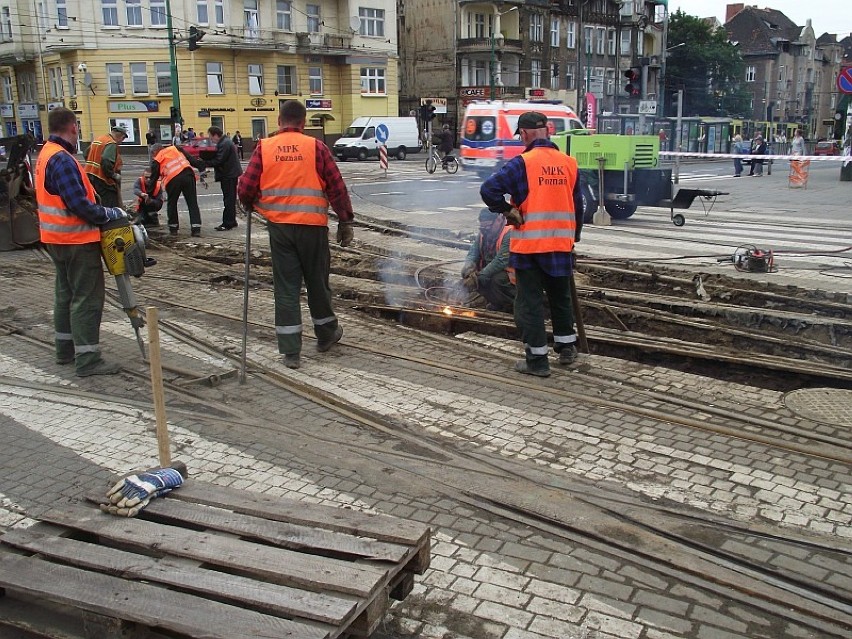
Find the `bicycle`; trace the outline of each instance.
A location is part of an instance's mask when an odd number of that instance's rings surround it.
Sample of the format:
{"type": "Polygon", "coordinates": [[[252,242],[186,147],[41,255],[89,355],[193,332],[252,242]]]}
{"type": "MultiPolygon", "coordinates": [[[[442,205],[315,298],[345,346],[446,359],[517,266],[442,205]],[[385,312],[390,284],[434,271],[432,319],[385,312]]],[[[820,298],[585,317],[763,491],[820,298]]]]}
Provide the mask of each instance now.
{"type": "Polygon", "coordinates": [[[444,170],[450,174],[455,174],[459,169],[459,165],[458,161],[453,155],[447,154],[443,159],[440,157],[436,148],[432,147],[430,150],[429,156],[426,160],[426,169],[429,174],[434,174],[440,164],[444,170]]]}

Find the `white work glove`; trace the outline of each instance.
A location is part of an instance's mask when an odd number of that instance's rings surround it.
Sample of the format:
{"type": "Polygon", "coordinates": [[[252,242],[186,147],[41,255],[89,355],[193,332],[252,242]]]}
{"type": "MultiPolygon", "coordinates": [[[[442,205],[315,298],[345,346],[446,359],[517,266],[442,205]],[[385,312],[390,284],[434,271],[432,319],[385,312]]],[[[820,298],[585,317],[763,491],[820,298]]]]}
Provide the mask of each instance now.
{"type": "Polygon", "coordinates": [[[162,468],[129,476],[117,482],[107,493],[110,504],[101,504],[101,509],[112,514],[123,516],[132,517],[139,513],[152,499],[166,494],[183,483],[183,477],[179,471],[173,468],[162,468]]]}
{"type": "Polygon", "coordinates": [[[524,221],[521,212],[517,208],[513,207],[508,211],[504,212],[503,214],[506,219],[513,227],[518,228],[523,225],[524,221]]]}
{"type": "Polygon", "coordinates": [[[109,221],[121,220],[124,219],[129,219],[127,212],[121,208],[115,207],[105,207],[105,213],[109,221]]]}

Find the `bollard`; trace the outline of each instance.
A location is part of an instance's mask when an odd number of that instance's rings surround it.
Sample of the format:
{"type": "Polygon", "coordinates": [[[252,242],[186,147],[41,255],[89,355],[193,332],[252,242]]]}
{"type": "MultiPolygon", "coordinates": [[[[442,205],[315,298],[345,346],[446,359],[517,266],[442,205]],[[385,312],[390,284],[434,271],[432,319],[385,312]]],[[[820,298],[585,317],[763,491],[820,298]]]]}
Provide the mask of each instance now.
{"type": "Polygon", "coordinates": [[[387,149],[386,145],[382,144],[379,148],[379,153],[380,167],[384,172],[384,177],[387,178],[388,160],[387,149]]]}

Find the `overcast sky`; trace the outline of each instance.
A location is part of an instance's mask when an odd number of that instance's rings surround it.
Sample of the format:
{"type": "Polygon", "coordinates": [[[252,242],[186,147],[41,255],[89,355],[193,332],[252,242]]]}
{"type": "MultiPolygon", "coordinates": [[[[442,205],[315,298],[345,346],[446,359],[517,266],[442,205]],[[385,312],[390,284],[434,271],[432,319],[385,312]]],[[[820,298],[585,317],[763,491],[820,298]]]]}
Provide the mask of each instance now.
{"type": "MultiPolygon", "coordinates": [[[[743,2],[747,5],[755,5],[761,8],[771,8],[782,12],[797,25],[804,26],[810,18],[817,38],[825,32],[837,34],[839,39],[852,34],[852,11],[847,0],[766,0],[760,1],[752,0],[752,2],[743,2]]],[[[724,24],[726,9],[729,3],[725,0],[670,0],[669,7],[671,13],[681,10],[687,14],[699,17],[715,16],[724,24]]]]}

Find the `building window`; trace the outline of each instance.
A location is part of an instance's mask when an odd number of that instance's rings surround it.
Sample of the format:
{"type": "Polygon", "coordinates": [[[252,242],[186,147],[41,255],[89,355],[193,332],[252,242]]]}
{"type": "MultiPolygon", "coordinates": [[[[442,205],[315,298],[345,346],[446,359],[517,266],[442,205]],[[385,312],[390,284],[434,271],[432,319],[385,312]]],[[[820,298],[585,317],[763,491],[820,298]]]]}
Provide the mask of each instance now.
{"type": "Polygon", "coordinates": [[[12,80],[10,76],[4,75],[2,78],[2,85],[4,101],[7,103],[13,103],[13,91],[12,80]]]}
{"type": "Polygon", "coordinates": [[[257,0],[244,0],[244,13],[245,35],[246,39],[255,40],[259,39],[260,35],[260,28],[258,8],[258,4],[257,0]]]}
{"type": "Polygon", "coordinates": [[[584,27],[584,50],[586,54],[592,54],[593,50],[594,29],[591,27],[584,27]]]}
{"type": "Polygon", "coordinates": [[[363,36],[369,36],[384,37],[385,10],[361,7],[359,9],[359,16],[361,20],[359,33],[363,36]]]}
{"type": "Polygon", "coordinates": [[[62,72],[60,67],[52,67],[48,70],[50,89],[50,95],[53,100],[64,98],[63,89],[62,72]]]}
{"type": "Polygon", "coordinates": [[[747,66],[746,68],[745,81],[750,83],[755,81],[756,73],[756,66],[747,66]]]}
{"type": "Polygon", "coordinates": [[[475,38],[482,39],[490,36],[491,34],[486,32],[486,18],[485,14],[477,13],[475,14],[469,15],[468,28],[468,36],[475,38]]]}
{"type": "Polygon", "coordinates": [[[166,15],[165,0],[150,0],[150,11],[151,27],[166,26],[166,15]]]}
{"type": "Polygon", "coordinates": [[[12,41],[13,39],[12,28],[10,14],[10,7],[6,6],[2,8],[2,23],[0,23],[0,29],[2,29],[2,35],[4,41],[12,41]]]}
{"type": "Polygon", "coordinates": [[[66,67],[66,74],[68,86],[68,95],[71,97],[77,97],[77,89],[75,73],[75,66],[72,64],[68,64],[66,67]]]}
{"type": "Polygon", "coordinates": [[[19,100],[23,103],[35,102],[37,98],[37,94],[36,77],[34,73],[30,72],[23,72],[18,75],[19,87],[19,100]]]}
{"type": "Polygon", "coordinates": [[[569,70],[566,74],[566,90],[571,90],[575,89],[574,77],[573,72],[569,70]]]}
{"type": "Polygon", "coordinates": [[[296,87],[295,83],[296,73],[296,69],[294,66],[284,65],[277,65],[277,89],[280,94],[292,95],[296,93],[296,87]]]}
{"type": "Polygon", "coordinates": [[[47,11],[46,9],[45,2],[38,2],[36,7],[36,11],[38,26],[42,33],[46,32],[49,28],[47,11]]]}
{"type": "Polygon", "coordinates": [[[620,51],[620,55],[629,55],[631,51],[630,52],[631,38],[631,32],[628,30],[624,30],[621,32],[620,51]]]}
{"type": "Polygon", "coordinates": [[[248,73],[249,95],[263,95],[263,66],[259,64],[248,64],[248,73]]]}
{"type": "Polygon", "coordinates": [[[308,67],[309,93],[312,95],[323,95],[323,80],[322,67],[308,67]]]}
{"type": "Polygon", "coordinates": [[[551,63],[550,68],[551,66],[550,89],[553,90],[559,90],[560,86],[559,65],[558,63],[551,63]]]}
{"type": "Polygon", "coordinates": [[[543,42],[543,15],[534,13],[530,15],[530,21],[529,36],[531,41],[536,42],[543,42]]]}
{"type": "Polygon", "coordinates": [[[117,0],[102,0],[102,6],[103,26],[119,26],[118,17],[117,0]]]}
{"type": "Polygon", "coordinates": [[[572,22],[568,22],[566,26],[566,45],[568,49],[576,49],[576,23],[572,22]]]}
{"type": "Polygon", "coordinates": [[[559,27],[559,19],[554,17],[555,18],[551,18],[550,36],[550,43],[552,47],[558,47],[559,45],[560,30],[559,27]]]}
{"type": "Polygon", "coordinates": [[[56,0],[56,10],[57,28],[68,28],[67,0],[56,0]]]}
{"type": "Polygon", "coordinates": [[[541,82],[542,68],[540,60],[531,60],[531,67],[530,76],[531,74],[530,87],[533,88],[541,88],[541,82]]]}
{"type": "Polygon", "coordinates": [[[155,62],[154,64],[157,86],[157,95],[172,95],[172,88],[170,64],[165,62],[155,62]]]}
{"type": "Polygon", "coordinates": [[[127,23],[128,26],[143,27],[143,22],[142,13],[141,0],[125,0],[127,23]]]}
{"type": "Polygon", "coordinates": [[[307,31],[310,33],[318,33],[320,29],[321,16],[320,11],[320,5],[312,4],[306,4],[307,26],[307,31]]]}
{"type": "Polygon", "coordinates": [[[197,0],[196,4],[197,10],[197,20],[198,24],[203,25],[209,25],[209,5],[208,0],[197,0]]]}
{"type": "Polygon", "coordinates": [[[224,26],[225,22],[224,11],[224,0],[214,0],[214,6],[216,25],[219,26],[224,26]]]}
{"type": "Polygon", "coordinates": [[[607,31],[608,55],[612,56],[616,55],[616,32],[613,28],[607,31]]]}
{"type": "Polygon", "coordinates": [[[596,52],[598,55],[602,55],[605,53],[606,41],[606,30],[603,28],[598,28],[596,31],[596,52]]]}
{"type": "Polygon", "coordinates": [[[386,89],[385,68],[362,67],[360,71],[361,83],[361,95],[387,95],[386,89]]]}
{"type": "Polygon", "coordinates": [[[210,95],[224,95],[223,63],[209,62],[206,64],[207,86],[207,93],[210,95]]]}
{"type": "Polygon", "coordinates": [[[143,62],[141,63],[131,63],[130,67],[133,95],[147,95],[149,92],[147,70],[147,64],[143,62]]]}
{"type": "Polygon", "coordinates": [[[474,74],[473,83],[474,86],[482,86],[488,84],[489,82],[486,71],[486,62],[478,60],[474,62],[473,76],[474,74]]]}
{"type": "Polygon", "coordinates": [[[123,63],[106,63],[106,68],[109,90],[109,95],[124,95],[125,93],[124,77],[123,72],[123,63]]]}
{"type": "Polygon", "coordinates": [[[288,0],[276,0],[276,25],[279,30],[292,31],[292,26],[291,22],[292,16],[291,2],[288,0]]]}

